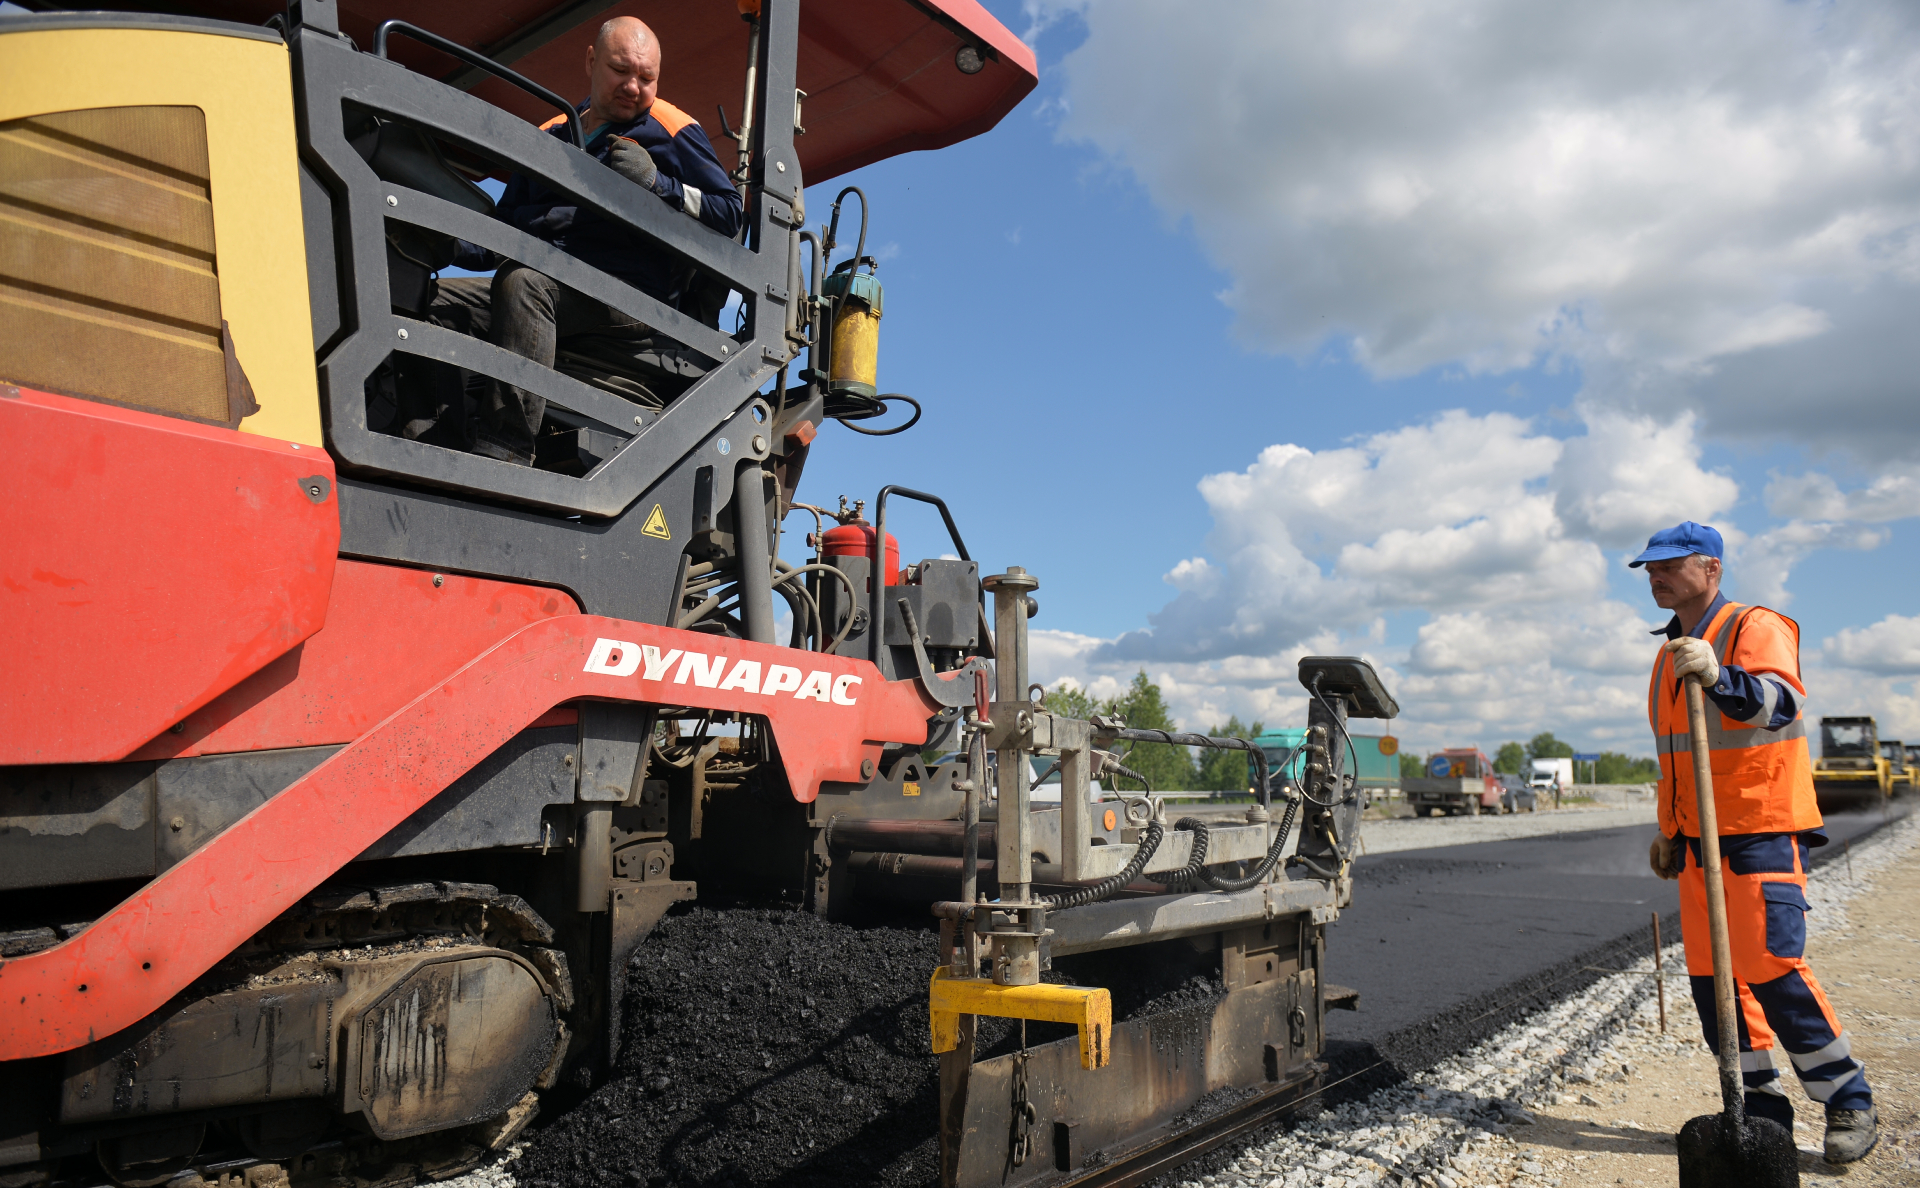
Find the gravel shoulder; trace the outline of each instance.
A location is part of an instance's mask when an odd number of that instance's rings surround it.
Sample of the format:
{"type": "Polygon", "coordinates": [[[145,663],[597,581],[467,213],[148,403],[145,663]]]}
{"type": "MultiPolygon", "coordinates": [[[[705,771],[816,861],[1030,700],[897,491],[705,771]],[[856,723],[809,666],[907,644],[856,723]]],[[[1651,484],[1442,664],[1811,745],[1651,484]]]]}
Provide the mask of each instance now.
{"type": "Polygon", "coordinates": [[[1585,831],[1655,823],[1656,811],[1651,802],[1641,807],[1595,809],[1565,809],[1497,816],[1438,818],[1406,818],[1363,822],[1361,830],[1362,854],[1376,854],[1585,831]]]}
{"type": "MultiPolygon", "coordinates": [[[[1592,1184],[1677,1185],[1673,1136],[1688,1117],[1718,1109],[1717,1077],[1683,980],[1669,984],[1666,1033],[1660,1031],[1650,957],[1504,1029],[1489,1040],[1400,1084],[1327,1110],[1320,1117],[1208,1160],[1210,1174],[1180,1177],[1179,1188],[1375,1188],[1386,1185],[1458,1188],[1521,1184],[1571,1188],[1592,1184]]],[[[1809,954],[1835,1001],[1874,1083],[1884,1131],[1881,1145],[1859,1164],[1835,1169],[1819,1158],[1823,1116],[1793,1085],[1806,1181],[1899,1186],[1920,1182],[1920,929],[1920,821],[1906,820],[1853,848],[1851,862],[1830,863],[1810,878],[1809,954]]],[[[1668,970],[1684,974],[1678,944],[1664,954],[1668,970]]]]}
{"type": "MultiPolygon", "coordinates": [[[[1866,1159],[1848,1168],[1831,1167],[1819,1157],[1824,1127],[1822,1108],[1807,1099],[1794,1078],[1788,1076],[1805,1181],[1870,1185],[1911,1185],[1920,1180],[1920,982],[1920,857],[1913,852],[1920,830],[1911,822],[1896,826],[1884,843],[1857,849],[1850,863],[1831,863],[1811,881],[1808,956],[1849,1032],[1875,1090],[1882,1128],[1882,1142],[1866,1159]]],[[[1568,1183],[1676,1184],[1677,1174],[1669,1138],[1689,1117],[1718,1108],[1716,1062],[1700,1040],[1699,1020],[1683,980],[1670,983],[1667,1035],[1642,1010],[1617,1048],[1632,1075],[1575,1086],[1538,1112],[1538,1122],[1517,1146],[1537,1162],[1570,1175],[1568,1183]]],[[[1678,945],[1669,957],[1680,974],[1678,945]]]]}

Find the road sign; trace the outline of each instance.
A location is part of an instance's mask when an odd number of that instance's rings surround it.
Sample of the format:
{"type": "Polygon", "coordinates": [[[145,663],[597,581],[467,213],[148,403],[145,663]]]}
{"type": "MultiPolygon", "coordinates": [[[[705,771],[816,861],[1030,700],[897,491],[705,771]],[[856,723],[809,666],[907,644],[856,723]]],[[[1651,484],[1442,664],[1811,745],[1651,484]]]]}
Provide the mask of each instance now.
{"type": "Polygon", "coordinates": [[[1575,753],[1572,757],[1575,761],[1582,762],[1597,762],[1601,756],[1599,753],[1575,753]]]}

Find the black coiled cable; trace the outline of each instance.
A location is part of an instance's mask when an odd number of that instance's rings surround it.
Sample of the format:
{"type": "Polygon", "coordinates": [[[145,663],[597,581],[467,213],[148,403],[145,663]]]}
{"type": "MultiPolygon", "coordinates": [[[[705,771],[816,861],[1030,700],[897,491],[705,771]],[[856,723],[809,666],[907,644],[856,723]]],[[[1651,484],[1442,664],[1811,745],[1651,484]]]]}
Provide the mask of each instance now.
{"type": "MultiPolygon", "coordinates": [[[[1164,836],[1164,830],[1157,820],[1149,818],[1146,834],[1141,840],[1131,861],[1122,871],[1100,882],[1057,895],[1039,897],[1038,901],[1054,909],[1060,909],[1084,906],[1104,899],[1125,887],[1137,879],[1156,851],[1164,836]]],[[[1116,762],[1109,761],[1107,769],[1118,776],[1139,782],[1147,792],[1151,791],[1149,782],[1138,773],[1116,762]]]]}
{"type": "Polygon", "coordinates": [[[1290,798],[1268,852],[1251,874],[1240,878],[1232,878],[1213,873],[1203,868],[1195,873],[1194,879],[1215,891],[1234,892],[1248,890],[1262,882],[1279,863],[1298,805],[1297,801],[1290,798]]]}
{"type": "Polygon", "coordinates": [[[1057,895],[1038,897],[1037,901],[1057,910],[1084,906],[1106,898],[1134,881],[1156,851],[1164,835],[1163,827],[1157,821],[1149,820],[1146,833],[1133,858],[1122,871],[1100,882],[1057,895]]]}
{"type": "Polygon", "coordinates": [[[1193,833],[1194,837],[1187,865],[1177,870],[1152,873],[1145,876],[1151,881],[1177,889],[1193,881],[1204,868],[1209,839],[1209,829],[1204,821],[1193,817],[1183,817],[1175,823],[1175,830],[1187,830],[1193,833]]]}

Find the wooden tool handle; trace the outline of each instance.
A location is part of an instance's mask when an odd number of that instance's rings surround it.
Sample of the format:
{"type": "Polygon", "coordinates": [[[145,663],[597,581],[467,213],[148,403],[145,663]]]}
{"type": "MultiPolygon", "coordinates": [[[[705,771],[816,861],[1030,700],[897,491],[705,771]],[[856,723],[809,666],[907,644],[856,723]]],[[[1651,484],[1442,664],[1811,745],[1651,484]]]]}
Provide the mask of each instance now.
{"type": "Polygon", "coordinates": [[[1700,840],[1701,864],[1704,871],[1719,1040],[1717,1055],[1725,1114],[1739,1125],[1744,1118],[1744,1090],[1739,1061],[1737,995],[1732,967],[1704,697],[1699,677],[1689,674],[1684,680],[1700,840]]]}

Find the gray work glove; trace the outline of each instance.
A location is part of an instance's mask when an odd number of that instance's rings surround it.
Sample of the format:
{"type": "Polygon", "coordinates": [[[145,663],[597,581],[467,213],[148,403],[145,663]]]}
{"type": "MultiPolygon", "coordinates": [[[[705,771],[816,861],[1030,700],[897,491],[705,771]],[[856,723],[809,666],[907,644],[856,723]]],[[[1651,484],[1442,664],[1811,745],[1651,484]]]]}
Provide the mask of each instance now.
{"type": "Polygon", "coordinates": [[[617,173],[651,192],[656,192],[657,168],[649,152],[635,140],[623,137],[614,137],[610,146],[606,163],[617,173]]]}
{"type": "Polygon", "coordinates": [[[1677,880],[1683,869],[1685,853],[1684,847],[1675,839],[1660,835],[1650,846],[1649,860],[1653,873],[1665,880],[1677,880]]]}
{"type": "Polygon", "coordinates": [[[1697,675],[1704,689],[1712,689],[1720,678],[1720,668],[1715,657],[1712,645],[1701,639],[1690,637],[1683,637],[1671,641],[1663,646],[1674,655],[1674,670],[1677,678],[1683,678],[1689,675],[1697,675]]]}

